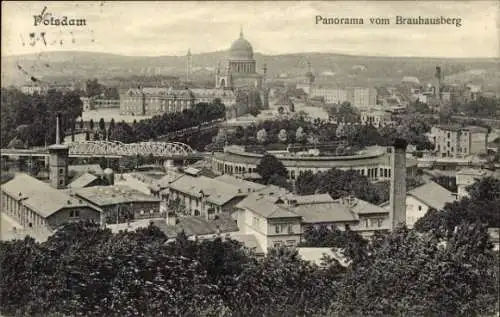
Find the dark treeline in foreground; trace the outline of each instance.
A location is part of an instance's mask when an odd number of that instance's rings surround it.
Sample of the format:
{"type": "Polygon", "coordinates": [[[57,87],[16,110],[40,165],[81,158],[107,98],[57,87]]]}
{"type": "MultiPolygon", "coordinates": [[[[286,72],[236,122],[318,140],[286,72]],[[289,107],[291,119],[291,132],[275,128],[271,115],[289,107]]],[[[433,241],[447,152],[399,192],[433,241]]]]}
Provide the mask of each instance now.
{"type": "Polygon", "coordinates": [[[272,250],[264,259],[256,260],[235,241],[218,238],[211,241],[190,241],[182,233],[172,242],[166,243],[166,236],[156,227],[152,226],[133,232],[112,233],[89,223],[73,223],[65,226],[41,245],[30,238],[0,243],[1,274],[0,278],[1,312],[4,316],[215,316],[223,317],[302,316],[368,316],[372,317],[393,316],[490,316],[498,311],[498,253],[493,251],[485,225],[464,223],[447,235],[437,235],[432,231],[421,233],[401,227],[388,234],[378,234],[370,241],[366,241],[354,232],[339,233],[336,241],[345,249],[344,254],[351,263],[347,268],[341,267],[337,261],[325,258],[326,267],[322,268],[301,260],[295,250],[281,248],[272,250]]]}

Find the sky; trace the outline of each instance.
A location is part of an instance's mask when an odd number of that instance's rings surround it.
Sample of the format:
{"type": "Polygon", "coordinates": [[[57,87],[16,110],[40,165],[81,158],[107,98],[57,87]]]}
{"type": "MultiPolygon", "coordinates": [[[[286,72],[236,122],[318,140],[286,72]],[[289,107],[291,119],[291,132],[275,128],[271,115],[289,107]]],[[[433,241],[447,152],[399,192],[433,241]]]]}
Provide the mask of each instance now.
{"type": "Polygon", "coordinates": [[[193,54],[227,50],[233,41],[238,38],[241,25],[246,39],[251,42],[255,52],[271,55],[310,52],[324,52],[357,55],[437,57],[499,57],[500,35],[500,1],[338,1],[322,2],[318,1],[270,2],[262,1],[214,2],[118,2],[97,1],[77,2],[16,2],[2,2],[2,55],[12,55],[56,51],[83,51],[102,52],[135,56],[185,55],[189,47],[193,54]],[[445,17],[462,19],[462,26],[448,25],[398,25],[394,24],[396,15],[407,17],[445,17]],[[39,15],[44,8],[54,17],[85,18],[86,26],[34,26],[34,15],[39,15]],[[316,24],[316,16],[327,18],[364,18],[364,25],[330,25],[316,24]],[[386,17],[392,20],[390,25],[370,25],[370,17],[386,17]],[[45,32],[46,45],[40,40],[30,45],[30,33],[38,34],[45,32]]]}

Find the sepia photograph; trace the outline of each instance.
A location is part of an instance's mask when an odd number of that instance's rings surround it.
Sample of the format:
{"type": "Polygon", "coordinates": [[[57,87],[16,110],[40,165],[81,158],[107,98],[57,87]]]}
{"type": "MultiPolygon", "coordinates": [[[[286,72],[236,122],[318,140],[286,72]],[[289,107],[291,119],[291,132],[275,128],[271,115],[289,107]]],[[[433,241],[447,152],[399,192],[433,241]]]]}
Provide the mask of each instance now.
{"type": "Polygon", "coordinates": [[[360,1],[2,1],[1,38],[0,187],[0,317],[471,317],[500,317],[500,1],[360,1]]]}

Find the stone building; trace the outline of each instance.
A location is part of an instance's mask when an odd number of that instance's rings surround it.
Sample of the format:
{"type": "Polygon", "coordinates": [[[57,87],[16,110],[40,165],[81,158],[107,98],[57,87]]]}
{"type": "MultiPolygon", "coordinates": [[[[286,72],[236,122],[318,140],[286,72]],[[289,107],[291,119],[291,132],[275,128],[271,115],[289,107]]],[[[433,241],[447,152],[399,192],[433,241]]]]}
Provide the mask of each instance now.
{"type": "Polygon", "coordinates": [[[190,89],[154,88],[138,88],[136,89],[129,89],[120,93],[120,114],[125,115],[154,115],[166,113],[174,113],[193,108],[196,101],[196,97],[190,89]]]}
{"type": "Polygon", "coordinates": [[[244,38],[243,31],[240,31],[240,36],[231,46],[228,57],[221,63],[217,67],[215,76],[216,86],[217,89],[225,89],[234,91],[237,97],[235,105],[227,107],[227,115],[229,118],[239,116],[246,114],[254,107],[268,108],[268,90],[265,82],[267,70],[267,66],[265,64],[262,70],[263,74],[257,73],[257,65],[255,60],[252,46],[249,41],[244,38]],[[240,98],[237,96],[245,96],[240,98]]]}

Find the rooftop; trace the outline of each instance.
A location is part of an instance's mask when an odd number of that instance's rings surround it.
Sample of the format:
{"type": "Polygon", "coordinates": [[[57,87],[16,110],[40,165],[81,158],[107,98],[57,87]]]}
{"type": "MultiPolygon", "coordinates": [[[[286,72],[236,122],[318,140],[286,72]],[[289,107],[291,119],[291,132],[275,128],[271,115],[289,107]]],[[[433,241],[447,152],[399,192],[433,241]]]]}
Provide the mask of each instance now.
{"type": "Polygon", "coordinates": [[[79,189],[75,191],[75,195],[80,197],[98,206],[106,206],[126,203],[143,202],[155,202],[159,203],[160,199],[156,198],[124,185],[114,185],[112,186],[97,186],[79,189]]]}
{"type": "Polygon", "coordinates": [[[212,220],[208,220],[201,216],[190,216],[178,218],[179,222],[175,225],[169,225],[163,220],[154,221],[154,224],[160,228],[169,238],[174,237],[179,233],[183,231],[188,236],[200,236],[220,233],[235,232],[239,230],[236,223],[228,213],[221,213],[217,215],[217,219],[212,220]]]}
{"type": "Polygon", "coordinates": [[[98,177],[89,173],[86,173],[77,178],[72,182],[68,185],[68,188],[72,188],[74,189],[78,188],[82,188],[86,187],[93,182],[98,179],[100,179],[98,177]]]}
{"type": "Polygon", "coordinates": [[[229,175],[225,174],[214,178],[216,180],[235,186],[239,189],[244,193],[254,192],[265,189],[267,187],[264,185],[253,182],[248,181],[229,175]]]}
{"type": "Polygon", "coordinates": [[[188,195],[199,198],[206,197],[208,202],[221,206],[236,197],[241,197],[245,195],[239,188],[233,185],[214,179],[203,176],[195,177],[188,175],[184,175],[170,184],[170,188],[188,195]]]}
{"type": "Polygon", "coordinates": [[[456,200],[455,196],[449,191],[443,187],[434,182],[429,182],[425,184],[409,191],[408,194],[413,197],[431,207],[437,210],[442,210],[446,203],[452,202],[456,200]]]}
{"type": "Polygon", "coordinates": [[[39,214],[42,217],[47,218],[63,208],[83,207],[88,205],[79,199],[70,196],[64,192],[53,188],[48,184],[26,174],[20,173],[15,175],[13,179],[1,186],[1,190],[10,196],[23,201],[22,203],[39,214]]]}

